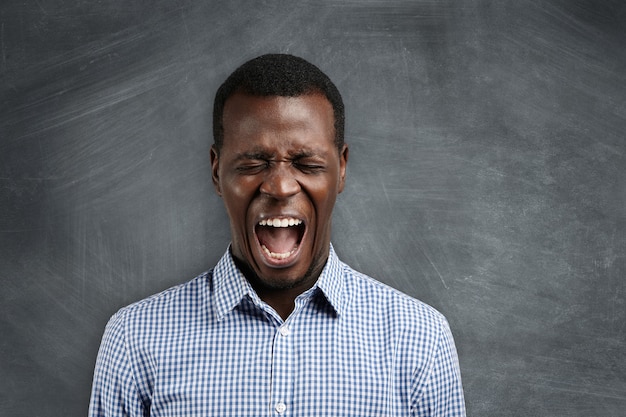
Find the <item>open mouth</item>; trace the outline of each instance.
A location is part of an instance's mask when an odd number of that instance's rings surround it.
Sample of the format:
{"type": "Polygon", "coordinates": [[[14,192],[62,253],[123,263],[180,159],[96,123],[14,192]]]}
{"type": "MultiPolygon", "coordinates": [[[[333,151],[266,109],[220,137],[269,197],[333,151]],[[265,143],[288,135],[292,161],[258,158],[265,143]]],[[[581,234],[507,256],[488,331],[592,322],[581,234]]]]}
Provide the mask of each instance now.
{"type": "Polygon", "coordinates": [[[263,253],[268,260],[272,263],[283,263],[296,254],[305,231],[305,227],[303,221],[299,219],[291,217],[274,217],[261,220],[255,227],[255,232],[263,253]]]}

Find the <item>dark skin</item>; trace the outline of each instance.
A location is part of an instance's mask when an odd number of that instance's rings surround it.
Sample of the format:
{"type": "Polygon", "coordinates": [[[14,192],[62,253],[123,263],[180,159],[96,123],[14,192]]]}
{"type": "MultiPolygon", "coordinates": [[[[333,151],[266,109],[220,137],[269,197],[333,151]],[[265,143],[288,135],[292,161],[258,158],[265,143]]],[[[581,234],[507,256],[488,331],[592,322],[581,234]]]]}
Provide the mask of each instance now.
{"type": "Polygon", "coordinates": [[[212,177],[216,191],[223,199],[230,221],[233,257],[261,299],[268,304],[285,320],[293,310],[295,298],[315,284],[328,258],[330,244],[332,212],[337,196],[344,189],[348,149],[346,144],[339,150],[334,141],[334,114],[330,103],[322,94],[308,94],[296,97],[269,96],[260,97],[237,93],[226,101],[223,114],[224,140],[221,150],[211,148],[212,177]]]}

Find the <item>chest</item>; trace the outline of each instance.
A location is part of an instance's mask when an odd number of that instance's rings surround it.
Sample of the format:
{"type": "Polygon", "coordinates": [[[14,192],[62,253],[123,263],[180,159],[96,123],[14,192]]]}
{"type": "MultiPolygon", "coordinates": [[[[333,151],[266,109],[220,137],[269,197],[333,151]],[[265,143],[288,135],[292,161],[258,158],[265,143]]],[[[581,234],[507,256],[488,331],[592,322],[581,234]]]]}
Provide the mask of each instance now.
{"type": "Polygon", "coordinates": [[[399,415],[396,410],[408,410],[410,372],[410,364],[403,364],[393,332],[369,324],[362,329],[358,324],[334,320],[313,320],[288,321],[280,327],[261,321],[243,326],[227,321],[211,327],[180,332],[151,353],[151,416],[207,415],[238,416],[377,416],[399,415]]]}

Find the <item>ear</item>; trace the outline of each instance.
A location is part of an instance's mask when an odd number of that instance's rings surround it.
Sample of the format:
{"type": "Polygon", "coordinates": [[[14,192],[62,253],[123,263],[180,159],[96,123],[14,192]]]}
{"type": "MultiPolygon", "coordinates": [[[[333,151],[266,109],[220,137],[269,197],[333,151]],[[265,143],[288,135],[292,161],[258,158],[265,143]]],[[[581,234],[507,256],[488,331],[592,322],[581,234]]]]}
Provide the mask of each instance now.
{"type": "Polygon", "coordinates": [[[344,144],[339,154],[339,161],[340,165],[339,176],[339,187],[338,191],[340,194],[343,190],[345,185],[346,171],[347,164],[349,152],[348,144],[344,144]]]}
{"type": "Polygon", "coordinates": [[[219,178],[219,153],[213,144],[210,150],[211,169],[212,175],[212,180],[217,194],[221,197],[222,195],[219,178]]]}

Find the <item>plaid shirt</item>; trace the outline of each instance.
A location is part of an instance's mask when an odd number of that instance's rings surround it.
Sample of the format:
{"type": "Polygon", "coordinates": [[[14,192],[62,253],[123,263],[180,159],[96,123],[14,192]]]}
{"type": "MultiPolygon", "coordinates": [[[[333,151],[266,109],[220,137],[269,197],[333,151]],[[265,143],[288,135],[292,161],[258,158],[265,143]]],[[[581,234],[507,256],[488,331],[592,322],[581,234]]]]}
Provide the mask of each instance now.
{"type": "Polygon", "coordinates": [[[456,349],[447,321],[434,309],[354,270],[339,260],[331,246],[329,259],[316,285],[296,299],[294,311],[285,322],[270,306],[260,300],[234,262],[228,250],[214,269],[188,282],[123,308],[112,317],[106,328],[96,363],[89,416],[165,416],[180,417],[221,416],[274,416],[278,417],[331,416],[466,416],[456,349]]]}

